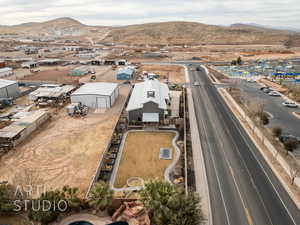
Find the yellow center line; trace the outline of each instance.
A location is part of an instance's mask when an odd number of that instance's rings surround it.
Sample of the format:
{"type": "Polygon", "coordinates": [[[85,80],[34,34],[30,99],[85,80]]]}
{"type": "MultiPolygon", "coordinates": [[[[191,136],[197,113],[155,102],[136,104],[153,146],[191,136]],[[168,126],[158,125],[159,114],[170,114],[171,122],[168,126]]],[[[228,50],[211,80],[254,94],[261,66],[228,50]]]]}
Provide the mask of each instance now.
{"type": "Polygon", "coordinates": [[[254,225],[252,217],[245,203],[240,190],[237,184],[233,169],[232,168],[229,164],[230,173],[232,174],[233,180],[238,191],[239,196],[241,200],[243,206],[247,219],[247,220],[250,225],[254,225]]]}

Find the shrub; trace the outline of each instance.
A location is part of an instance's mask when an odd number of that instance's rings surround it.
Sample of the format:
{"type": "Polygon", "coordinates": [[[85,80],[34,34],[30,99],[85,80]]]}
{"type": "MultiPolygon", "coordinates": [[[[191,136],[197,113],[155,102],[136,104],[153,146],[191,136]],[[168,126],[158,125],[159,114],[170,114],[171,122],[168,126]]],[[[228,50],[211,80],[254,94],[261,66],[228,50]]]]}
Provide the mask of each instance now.
{"type": "Polygon", "coordinates": [[[114,195],[114,191],[110,189],[110,188],[109,184],[104,182],[105,181],[99,181],[101,182],[97,182],[90,192],[88,201],[90,205],[91,206],[97,210],[103,211],[107,209],[112,203],[113,195],[114,195]]]}
{"type": "Polygon", "coordinates": [[[298,141],[293,139],[288,139],[288,140],[284,142],[284,147],[287,151],[288,154],[288,152],[292,152],[297,148],[298,144],[298,141]]]}
{"type": "Polygon", "coordinates": [[[273,136],[278,137],[280,137],[282,133],[282,128],[280,127],[274,127],[272,130],[272,132],[273,136]]]}
{"type": "Polygon", "coordinates": [[[269,122],[269,116],[266,112],[262,112],[260,118],[261,121],[263,125],[267,125],[269,122]]]}

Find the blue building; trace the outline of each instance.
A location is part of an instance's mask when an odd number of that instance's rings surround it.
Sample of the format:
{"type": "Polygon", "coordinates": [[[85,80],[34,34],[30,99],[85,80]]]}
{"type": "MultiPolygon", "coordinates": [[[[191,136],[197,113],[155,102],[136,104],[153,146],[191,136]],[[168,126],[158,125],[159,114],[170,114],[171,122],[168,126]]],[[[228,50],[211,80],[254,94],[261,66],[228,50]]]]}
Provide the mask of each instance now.
{"type": "Polygon", "coordinates": [[[128,68],[121,69],[118,71],[117,76],[117,80],[132,80],[134,77],[135,69],[130,67],[126,67],[128,68]]]}

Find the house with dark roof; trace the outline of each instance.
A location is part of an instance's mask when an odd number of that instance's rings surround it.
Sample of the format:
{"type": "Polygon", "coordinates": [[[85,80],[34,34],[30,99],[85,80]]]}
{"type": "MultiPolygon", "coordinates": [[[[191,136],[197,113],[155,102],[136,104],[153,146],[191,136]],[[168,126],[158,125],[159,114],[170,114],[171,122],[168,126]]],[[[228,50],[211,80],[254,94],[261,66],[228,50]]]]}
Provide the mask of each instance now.
{"type": "Polygon", "coordinates": [[[146,123],[157,123],[165,118],[168,113],[167,108],[168,110],[168,105],[170,100],[169,95],[169,89],[167,84],[162,83],[155,79],[148,79],[141,83],[136,83],[126,109],[128,113],[128,117],[129,121],[140,121],[146,123]]]}

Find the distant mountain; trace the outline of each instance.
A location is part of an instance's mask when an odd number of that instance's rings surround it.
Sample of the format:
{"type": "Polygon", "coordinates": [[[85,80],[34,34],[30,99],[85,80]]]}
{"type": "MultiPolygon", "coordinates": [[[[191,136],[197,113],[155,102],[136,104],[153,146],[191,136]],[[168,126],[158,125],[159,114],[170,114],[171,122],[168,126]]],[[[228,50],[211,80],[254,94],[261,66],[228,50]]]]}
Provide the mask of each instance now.
{"type": "Polygon", "coordinates": [[[287,27],[281,26],[272,26],[264,25],[253,23],[248,23],[244,24],[242,23],[238,23],[236,24],[232,24],[231,27],[242,26],[249,27],[249,28],[251,27],[255,29],[255,28],[266,29],[279,30],[283,31],[287,31],[300,32],[300,28],[296,28],[285,26],[287,27]]]}
{"type": "Polygon", "coordinates": [[[229,27],[203,24],[192,22],[164,22],[162,23],[150,23],[146,24],[117,27],[113,27],[110,33],[106,36],[105,40],[112,42],[130,43],[151,44],[151,43],[162,44],[170,43],[179,44],[199,44],[203,43],[210,44],[280,44],[285,42],[293,33],[288,31],[284,31],[251,26],[252,25],[236,24],[229,27]]]}
{"type": "Polygon", "coordinates": [[[195,22],[183,22],[179,21],[171,22],[151,23],[135,25],[113,27],[101,26],[89,26],[71,18],[66,17],[38,23],[34,22],[11,26],[0,26],[0,33],[10,33],[28,35],[49,35],[66,36],[81,37],[95,41],[120,43],[135,44],[280,44],[284,43],[288,40],[299,40],[300,33],[292,32],[288,30],[280,30],[256,24],[234,24],[228,27],[224,26],[209,25],[195,22]]]}
{"type": "Polygon", "coordinates": [[[33,22],[21,24],[17,25],[0,27],[1,33],[12,33],[30,35],[41,35],[45,36],[49,35],[64,36],[83,36],[88,35],[95,30],[100,32],[106,27],[97,27],[89,26],[85,25],[78,21],[74,19],[66,17],[62,17],[64,18],[60,18],[43,22],[33,22]]]}

